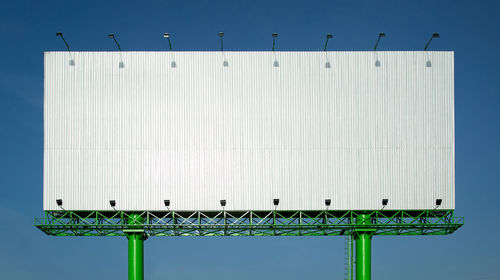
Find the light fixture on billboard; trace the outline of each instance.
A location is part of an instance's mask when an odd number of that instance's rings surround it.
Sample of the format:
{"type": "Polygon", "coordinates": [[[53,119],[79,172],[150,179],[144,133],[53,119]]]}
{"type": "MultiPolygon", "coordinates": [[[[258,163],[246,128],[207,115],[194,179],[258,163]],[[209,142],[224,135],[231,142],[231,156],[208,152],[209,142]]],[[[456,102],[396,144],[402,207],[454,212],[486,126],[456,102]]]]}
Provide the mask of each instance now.
{"type": "Polygon", "coordinates": [[[117,40],[116,41],[116,37],[114,33],[112,33],[108,35],[108,39],[109,38],[113,39],[120,53],[120,57],[119,68],[124,68],[124,64],[121,56],[121,52],[122,50],[117,40]]]}
{"type": "Polygon", "coordinates": [[[425,50],[426,52],[429,45],[434,38],[438,38],[441,36],[437,33],[433,33],[431,37],[427,43],[426,44],[424,48],[424,52],[425,50]]]}
{"type": "Polygon", "coordinates": [[[382,198],[382,204],[383,206],[387,206],[388,204],[389,199],[388,198],[384,198],[383,200],[382,198]]]}
{"type": "Polygon", "coordinates": [[[326,37],[326,41],[324,47],[324,51],[326,51],[327,47],[327,46],[329,39],[333,38],[333,35],[331,34],[327,34],[326,37]]]}
{"type": "Polygon", "coordinates": [[[387,35],[384,33],[379,33],[378,39],[374,47],[374,51],[376,51],[380,41],[382,37],[384,37],[387,35]]]}
{"type": "Polygon", "coordinates": [[[116,37],[114,33],[110,33],[112,34],[108,34],[108,38],[113,39],[119,51],[122,51],[120,46],[116,39],[116,37]]]}
{"type": "MultiPolygon", "coordinates": [[[[275,43],[276,39],[278,36],[278,34],[276,33],[272,33],[273,41],[272,51],[274,52],[275,50],[275,43]]],[[[275,67],[279,67],[279,63],[275,55],[275,61],[274,59],[273,66],[275,67]]]]}
{"type": "Polygon", "coordinates": [[[62,199],[56,199],[56,202],[59,207],[60,207],[64,204],[63,203],[62,199]]]}
{"type": "MultiPolygon", "coordinates": [[[[376,43],[374,47],[374,51],[377,51],[377,48],[381,39],[381,38],[386,36],[385,33],[379,33],[379,35],[376,43]]],[[[381,64],[379,60],[377,59],[379,58],[376,58],[375,65],[375,67],[380,67],[381,64]]]]}
{"type": "Polygon", "coordinates": [[[167,207],[171,206],[170,205],[170,200],[164,200],[164,205],[167,207]]]}
{"type": "Polygon", "coordinates": [[[61,38],[63,41],[66,47],[70,57],[69,65],[72,66],[76,65],[75,64],[71,54],[70,47],[66,40],[65,39],[62,32],[58,32],[57,31],[56,36],[61,37],[61,38]]]}
{"type": "Polygon", "coordinates": [[[116,205],[116,201],[114,200],[110,200],[109,202],[110,206],[114,208],[116,205]]]}
{"type": "Polygon", "coordinates": [[[278,34],[276,33],[272,33],[273,41],[272,51],[276,50],[275,49],[275,41],[278,36],[278,34]]]}
{"type": "MultiPolygon", "coordinates": [[[[324,48],[325,53],[327,49],[327,46],[329,39],[333,38],[333,35],[331,34],[327,34],[326,36],[326,40],[324,48]]],[[[331,65],[328,59],[328,56],[326,56],[327,62],[326,60],[325,67],[326,68],[331,68],[331,65]]]]}
{"type": "Polygon", "coordinates": [[[325,204],[327,207],[331,205],[331,199],[325,199],[325,204]]]}
{"type": "MultiPolygon", "coordinates": [[[[171,37],[170,33],[164,33],[163,36],[165,38],[168,40],[169,48],[170,51],[174,51],[173,50],[170,38],[171,38],[171,37]]],[[[175,60],[173,60],[173,54],[172,57],[171,68],[176,68],[177,65],[176,64],[175,60]]]]}
{"type": "Polygon", "coordinates": [[[436,199],[435,204],[437,205],[435,206],[440,206],[442,203],[442,199],[436,199]]]}
{"type": "MultiPolygon", "coordinates": [[[[438,38],[441,36],[438,33],[434,33],[426,44],[424,48],[424,51],[427,51],[429,45],[433,39],[434,38],[438,38]]],[[[427,60],[426,65],[426,67],[432,67],[432,64],[430,60],[427,60]]]]}
{"type": "Polygon", "coordinates": [[[167,38],[169,45],[169,50],[172,51],[172,47],[170,38],[170,34],[168,33],[164,33],[163,36],[165,38],[167,38]]]}
{"type": "MultiPolygon", "coordinates": [[[[225,32],[219,32],[218,36],[220,37],[220,49],[222,53],[224,49],[223,48],[223,38],[225,34],[223,33],[225,32]]],[[[225,58],[223,62],[223,67],[228,67],[228,62],[225,58]]],[[[223,53],[223,57],[225,57],[224,55],[223,53]]]]}
{"type": "Polygon", "coordinates": [[[57,31],[56,36],[61,37],[61,38],[65,44],[66,47],[68,51],[70,51],[70,47],[66,40],[65,39],[62,33],[63,32],[58,32],[57,31]]]}
{"type": "Polygon", "coordinates": [[[220,200],[220,205],[223,207],[227,206],[226,205],[226,200],[220,200]]]}
{"type": "Polygon", "coordinates": [[[223,51],[223,42],[224,32],[219,32],[218,36],[220,37],[220,50],[223,51]]]}
{"type": "Polygon", "coordinates": [[[273,198],[273,202],[274,206],[278,206],[279,205],[279,201],[281,200],[275,198],[274,200],[273,198]]]}

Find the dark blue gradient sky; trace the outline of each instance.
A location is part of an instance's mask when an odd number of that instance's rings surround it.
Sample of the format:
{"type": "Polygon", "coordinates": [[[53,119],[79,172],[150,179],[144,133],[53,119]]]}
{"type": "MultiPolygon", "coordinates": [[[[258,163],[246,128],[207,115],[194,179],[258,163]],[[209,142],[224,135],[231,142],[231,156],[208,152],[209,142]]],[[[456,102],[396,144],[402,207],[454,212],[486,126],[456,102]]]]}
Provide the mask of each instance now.
{"type": "MultiPolygon", "coordinates": [[[[54,34],[59,31],[64,33],[73,50],[115,50],[112,41],[106,38],[107,33],[115,32],[123,50],[167,50],[168,44],[162,37],[163,32],[171,32],[174,50],[217,50],[219,46],[218,31],[225,31],[224,45],[226,50],[269,50],[272,45],[271,32],[279,32],[276,48],[280,50],[322,50],[326,33],[333,33],[335,37],[329,43],[329,50],[371,50],[379,32],[388,33],[380,45],[380,50],[421,50],[432,33],[439,32],[442,37],[432,42],[430,50],[455,50],[456,158],[456,215],[466,216],[466,225],[453,235],[441,237],[375,237],[373,243],[373,279],[428,279],[489,280],[500,279],[500,232],[499,189],[500,127],[499,123],[500,79],[499,70],[500,60],[500,1],[248,1],[121,1],[3,1],[0,5],[0,211],[0,279],[127,279],[127,244],[125,238],[67,238],[47,236],[33,226],[33,218],[42,215],[43,111],[43,51],[64,50],[64,45],[54,34]]],[[[336,237],[291,237],[185,238],[149,238],[145,244],[145,279],[343,279],[344,239],[336,237]]]]}

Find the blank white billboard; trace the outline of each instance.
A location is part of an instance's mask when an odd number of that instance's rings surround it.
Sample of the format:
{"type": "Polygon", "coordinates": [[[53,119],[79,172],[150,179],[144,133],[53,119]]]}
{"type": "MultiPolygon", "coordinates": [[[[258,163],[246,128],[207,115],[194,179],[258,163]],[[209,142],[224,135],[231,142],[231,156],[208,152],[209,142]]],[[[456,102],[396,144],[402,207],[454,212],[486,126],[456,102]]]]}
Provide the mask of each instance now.
{"type": "Polygon", "coordinates": [[[44,210],[61,210],[55,199],[62,199],[65,210],[113,210],[108,201],[116,200],[115,210],[135,210],[166,211],[164,200],[170,200],[170,210],[221,210],[220,200],[227,200],[226,210],[274,210],[273,199],[280,199],[276,210],[325,210],[325,199],[332,200],[328,210],[382,210],[382,198],[390,199],[385,209],[435,209],[436,199],[442,199],[441,209],[454,209],[454,65],[453,52],[71,52],[45,52],[44,155],[44,210]]]}

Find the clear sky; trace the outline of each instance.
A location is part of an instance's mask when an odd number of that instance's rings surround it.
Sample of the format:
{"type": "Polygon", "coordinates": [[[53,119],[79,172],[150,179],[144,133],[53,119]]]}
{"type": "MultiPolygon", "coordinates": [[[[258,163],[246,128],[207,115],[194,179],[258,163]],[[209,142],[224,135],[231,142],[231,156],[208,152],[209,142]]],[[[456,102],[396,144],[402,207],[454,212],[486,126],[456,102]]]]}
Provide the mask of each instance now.
{"type": "MultiPolygon", "coordinates": [[[[329,45],[329,50],[371,50],[380,31],[388,35],[380,43],[379,50],[421,50],[432,33],[439,32],[442,37],[432,42],[430,50],[455,50],[456,162],[456,215],[466,217],[466,225],[453,235],[438,237],[373,237],[373,279],[430,279],[487,280],[500,279],[500,241],[499,204],[500,192],[498,183],[500,150],[499,114],[500,88],[498,67],[500,63],[500,1],[191,1],[75,1],[3,1],[0,5],[0,207],[1,214],[0,231],[0,279],[127,279],[127,243],[125,237],[48,237],[33,226],[33,218],[42,216],[43,112],[43,51],[66,49],[54,32],[63,32],[73,50],[115,50],[114,43],[105,35],[115,32],[123,50],[167,50],[168,44],[162,37],[163,32],[171,32],[174,50],[218,50],[219,44],[218,31],[225,31],[224,46],[226,50],[269,50],[272,45],[271,33],[279,32],[276,46],[277,50],[322,50],[326,33],[335,34],[329,45]]],[[[344,240],[340,237],[223,237],[167,238],[155,237],[145,241],[145,279],[343,279],[344,255],[344,240]]]]}

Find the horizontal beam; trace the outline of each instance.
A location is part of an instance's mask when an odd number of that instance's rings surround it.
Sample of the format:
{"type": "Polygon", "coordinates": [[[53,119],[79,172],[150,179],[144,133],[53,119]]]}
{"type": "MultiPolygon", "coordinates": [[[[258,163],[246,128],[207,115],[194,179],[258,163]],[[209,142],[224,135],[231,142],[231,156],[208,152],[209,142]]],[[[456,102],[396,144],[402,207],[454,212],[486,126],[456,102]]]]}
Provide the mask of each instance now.
{"type": "Polygon", "coordinates": [[[174,211],[162,212],[89,211],[85,212],[67,211],[46,211],[44,217],[35,219],[35,226],[47,234],[55,236],[125,236],[125,232],[132,230],[142,230],[149,236],[327,236],[350,235],[359,230],[370,231],[374,235],[442,235],[451,234],[464,224],[464,217],[454,217],[454,210],[386,211],[382,210],[372,211],[326,211],[258,211],[236,212],[223,211],[215,212],[194,211],[188,212],[178,212],[174,211]],[[371,224],[356,224],[356,217],[364,214],[370,214],[371,224]],[[142,222],[129,222],[139,216],[142,222]]]}

